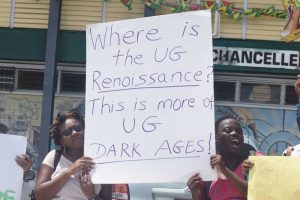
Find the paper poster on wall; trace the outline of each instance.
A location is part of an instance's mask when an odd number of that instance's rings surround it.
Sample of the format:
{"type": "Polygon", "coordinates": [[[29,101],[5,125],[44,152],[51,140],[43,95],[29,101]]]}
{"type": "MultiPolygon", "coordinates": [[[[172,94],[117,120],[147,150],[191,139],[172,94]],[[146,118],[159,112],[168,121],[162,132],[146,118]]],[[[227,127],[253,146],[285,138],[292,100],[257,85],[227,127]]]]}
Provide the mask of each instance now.
{"type": "Polygon", "coordinates": [[[87,48],[86,89],[86,104],[85,117],[86,121],[85,134],[85,155],[92,157],[97,164],[92,178],[94,183],[130,183],[153,182],[185,182],[194,173],[200,171],[204,180],[210,180],[215,179],[215,173],[210,166],[210,155],[215,153],[214,124],[213,66],[212,53],[211,15],[208,10],[182,13],[97,24],[87,26],[86,33],[87,48]]]}
{"type": "Polygon", "coordinates": [[[248,187],[248,200],[280,200],[284,199],[289,200],[294,200],[299,199],[300,194],[300,190],[299,186],[300,182],[300,168],[296,166],[298,166],[300,161],[300,157],[280,156],[251,156],[249,159],[254,161],[254,166],[252,170],[250,170],[250,175],[248,187]]]}
{"type": "Polygon", "coordinates": [[[13,135],[0,134],[0,142],[1,140],[0,151],[1,162],[0,169],[1,167],[0,174],[0,199],[10,199],[21,200],[21,196],[23,180],[23,171],[21,167],[17,165],[15,161],[15,157],[20,154],[25,154],[26,150],[26,145],[27,141],[26,137],[13,135]]]}

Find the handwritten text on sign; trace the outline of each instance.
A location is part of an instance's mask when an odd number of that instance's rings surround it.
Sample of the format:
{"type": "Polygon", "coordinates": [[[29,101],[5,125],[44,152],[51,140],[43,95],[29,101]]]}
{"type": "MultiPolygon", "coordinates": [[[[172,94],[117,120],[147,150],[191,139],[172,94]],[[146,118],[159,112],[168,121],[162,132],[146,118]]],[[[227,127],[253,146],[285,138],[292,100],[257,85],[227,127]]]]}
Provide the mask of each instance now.
{"type": "Polygon", "coordinates": [[[200,11],[146,18],[91,25],[87,26],[87,58],[85,154],[92,157],[98,164],[93,179],[94,183],[147,182],[159,182],[186,181],[193,171],[200,170],[204,179],[213,179],[214,175],[209,166],[209,160],[210,154],[215,152],[214,141],[214,122],[212,48],[210,11],[200,11]]]}

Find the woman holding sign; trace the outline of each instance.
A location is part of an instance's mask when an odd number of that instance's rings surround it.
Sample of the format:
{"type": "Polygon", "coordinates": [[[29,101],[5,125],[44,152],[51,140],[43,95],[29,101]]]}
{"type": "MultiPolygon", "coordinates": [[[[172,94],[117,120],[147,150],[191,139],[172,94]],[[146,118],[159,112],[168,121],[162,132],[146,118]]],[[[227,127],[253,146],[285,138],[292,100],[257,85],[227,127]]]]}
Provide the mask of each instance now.
{"type": "Polygon", "coordinates": [[[91,182],[91,178],[89,173],[95,164],[91,158],[83,156],[84,138],[84,121],[82,116],[77,112],[70,112],[61,116],[59,113],[54,123],[50,128],[51,137],[54,138],[55,144],[61,146],[62,150],[53,150],[47,154],[39,170],[36,184],[35,193],[36,199],[45,200],[55,199],[56,200],[68,199],[79,200],[90,200],[100,198],[99,195],[101,185],[95,185],[91,182]]]}
{"type": "Polygon", "coordinates": [[[244,159],[243,151],[242,147],[244,142],[242,129],[238,121],[234,118],[225,116],[216,121],[215,127],[216,133],[216,141],[217,155],[212,155],[210,163],[213,169],[214,167],[226,177],[226,179],[222,179],[220,176],[216,181],[209,183],[204,182],[200,176],[199,173],[195,174],[189,179],[187,184],[191,191],[193,200],[246,200],[247,193],[247,189],[248,185],[242,172],[242,163],[244,159]]]}

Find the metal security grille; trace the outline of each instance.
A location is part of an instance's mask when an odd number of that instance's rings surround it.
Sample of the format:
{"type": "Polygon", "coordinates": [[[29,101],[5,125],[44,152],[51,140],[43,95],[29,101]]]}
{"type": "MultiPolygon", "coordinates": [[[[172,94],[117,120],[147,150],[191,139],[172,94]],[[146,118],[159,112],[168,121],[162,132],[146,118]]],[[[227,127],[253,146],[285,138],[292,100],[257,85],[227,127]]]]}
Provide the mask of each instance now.
{"type": "Polygon", "coordinates": [[[14,82],[15,68],[9,67],[0,67],[0,90],[5,91],[13,91],[14,87],[14,82]]]}

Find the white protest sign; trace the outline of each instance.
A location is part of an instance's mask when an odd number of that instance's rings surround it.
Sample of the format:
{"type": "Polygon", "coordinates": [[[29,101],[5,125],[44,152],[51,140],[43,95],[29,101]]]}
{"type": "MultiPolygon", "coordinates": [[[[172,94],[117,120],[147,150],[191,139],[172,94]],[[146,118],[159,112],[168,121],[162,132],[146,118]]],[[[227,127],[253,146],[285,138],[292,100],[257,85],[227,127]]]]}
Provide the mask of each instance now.
{"type": "Polygon", "coordinates": [[[215,174],[210,167],[210,155],[215,153],[214,124],[212,39],[211,30],[211,16],[209,11],[197,11],[106,23],[95,24],[87,26],[86,34],[87,48],[86,98],[85,155],[92,157],[97,164],[92,179],[94,183],[125,183],[158,182],[186,182],[193,172],[200,172],[204,180],[215,179],[215,174]]]}
{"type": "Polygon", "coordinates": [[[26,146],[27,142],[26,137],[13,135],[0,134],[0,139],[1,143],[0,148],[0,155],[1,159],[0,172],[0,199],[8,199],[21,200],[21,196],[23,180],[23,171],[21,167],[16,164],[15,159],[17,155],[21,154],[25,154],[26,150],[26,146]]]}

